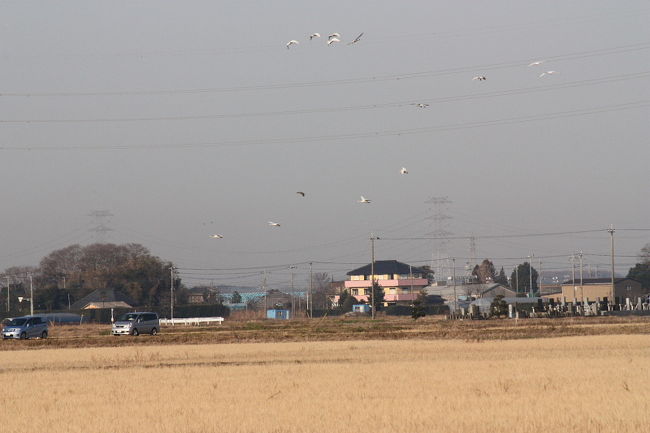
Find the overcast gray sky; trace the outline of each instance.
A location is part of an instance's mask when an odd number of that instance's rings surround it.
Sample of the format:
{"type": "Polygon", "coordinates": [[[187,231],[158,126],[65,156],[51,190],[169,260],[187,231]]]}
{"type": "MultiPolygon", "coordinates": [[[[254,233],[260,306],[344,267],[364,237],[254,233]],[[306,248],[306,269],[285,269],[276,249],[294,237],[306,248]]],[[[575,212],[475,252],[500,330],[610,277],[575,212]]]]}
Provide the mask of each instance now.
{"type": "MultiPolygon", "coordinates": [[[[269,285],[280,287],[289,280],[285,264],[315,261],[314,269],[339,276],[369,259],[369,233],[386,239],[377,242],[377,257],[424,265],[441,247],[437,241],[404,239],[426,237],[435,230],[429,197],[449,197],[445,230],[459,237],[476,235],[477,259],[490,258],[508,271],[530,253],[541,256],[546,269],[567,268],[567,255],[582,248],[588,264],[608,264],[609,236],[606,232],[523,238],[480,238],[503,234],[548,233],[598,229],[650,227],[648,191],[650,76],[650,4],[643,0],[615,1],[358,1],[346,3],[290,1],[51,1],[0,1],[0,204],[0,267],[36,264],[47,252],[72,244],[94,242],[92,210],[110,210],[108,242],[141,242],[155,254],[180,266],[185,281],[254,285],[260,282],[260,268],[269,267],[269,285]],[[239,268],[260,267],[252,270],[206,271],[190,276],[186,268],[239,268]],[[342,43],[327,47],[326,34],[340,32],[342,43]],[[361,194],[373,201],[368,205],[356,203],[361,194]],[[345,45],[363,31],[360,43],[345,45]],[[279,229],[267,226],[268,220],[281,222],[279,229]],[[209,239],[212,233],[224,234],[223,240],[209,239]],[[534,60],[545,60],[540,66],[526,66],[534,60]],[[309,42],[312,31],[324,36],[309,42]],[[284,48],[292,38],[301,44],[284,48]],[[471,79],[485,74],[485,82],[471,79]],[[403,165],[410,174],[398,174],[403,165]]],[[[635,255],[650,238],[650,231],[616,231],[617,255],[635,255]]],[[[468,239],[450,240],[440,254],[458,257],[459,273],[471,251],[468,239]]],[[[299,264],[297,283],[302,285],[307,265],[299,264]]],[[[619,257],[621,273],[635,258],[619,257]]]]}

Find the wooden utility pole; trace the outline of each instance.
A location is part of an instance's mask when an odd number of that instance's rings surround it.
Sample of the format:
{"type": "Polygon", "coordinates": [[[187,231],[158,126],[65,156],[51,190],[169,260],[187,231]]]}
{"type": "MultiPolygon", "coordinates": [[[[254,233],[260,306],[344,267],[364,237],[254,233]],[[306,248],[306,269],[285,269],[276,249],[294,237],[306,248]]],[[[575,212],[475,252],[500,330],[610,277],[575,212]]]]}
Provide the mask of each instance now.
{"type": "Polygon", "coordinates": [[[309,292],[307,301],[309,313],[309,317],[313,319],[313,277],[312,262],[309,262],[310,283],[309,284],[309,292]]]}
{"type": "MultiPolygon", "coordinates": [[[[453,272],[452,280],[454,296],[454,315],[456,314],[457,308],[457,296],[456,285],[455,264],[455,258],[456,257],[452,258],[452,274],[453,272]]],[[[470,300],[471,302],[471,297],[470,300]]]]}
{"type": "Polygon", "coordinates": [[[170,268],[170,316],[172,327],[174,324],[173,320],[174,318],[174,268],[172,265],[170,268]]]}
{"type": "Polygon", "coordinates": [[[374,270],[375,264],[375,251],[374,244],[376,237],[371,233],[370,239],[371,243],[371,317],[374,321],[376,315],[375,294],[375,274],[374,270]]]}
{"type": "Polygon", "coordinates": [[[31,273],[29,274],[30,286],[30,315],[33,315],[34,313],[34,309],[33,290],[33,277],[31,273]]]}
{"type": "Polygon", "coordinates": [[[611,253],[610,251],[611,257],[611,298],[609,303],[613,305],[615,301],[615,267],[614,244],[614,234],[615,230],[613,224],[612,224],[608,230],[610,234],[611,240],[611,253]]]}

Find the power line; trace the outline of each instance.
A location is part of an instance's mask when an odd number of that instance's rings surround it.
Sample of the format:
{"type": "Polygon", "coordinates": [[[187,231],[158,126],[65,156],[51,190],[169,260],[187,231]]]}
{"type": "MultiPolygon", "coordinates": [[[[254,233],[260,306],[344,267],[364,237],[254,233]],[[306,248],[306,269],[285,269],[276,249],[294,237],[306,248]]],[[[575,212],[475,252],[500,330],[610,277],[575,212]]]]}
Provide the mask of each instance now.
{"type": "Polygon", "coordinates": [[[487,235],[475,235],[453,236],[425,237],[413,237],[391,238],[381,237],[377,240],[439,240],[445,239],[448,240],[458,240],[460,239],[467,240],[473,237],[477,239],[490,239],[513,238],[533,237],[554,236],[589,233],[605,232],[607,229],[593,229],[591,230],[568,231],[560,232],[549,232],[537,233],[515,234],[487,235]]]}
{"type": "Polygon", "coordinates": [[[526,94],[552,91],[556,90],[603,84],[650,77],[650,70],[635,73],[614,75],[605,77],[541,86],[536,86],[455,96],[431,98],[419,98],[415,100],[405,100],[396,102],[354,105],[346,106],[258,112],[222,114],[209,114],[166,116],[114,117],[51,119],[0,119],[0,124],[16,124],[20,123],[39,124],[62,123],[89,123],[112,122],[120,123],[127,122],[206,120],[261,117],[330,113],[335,112],[370,110],[405,107],[420,103],[437,104],[526,94]]]}
{"type": "Polygon", "coordinates": [[[67,145],[45,146],[14,146],[8,145],[0,146],[0,150],[20,150],[24,151],[41,150],[133,150],[137,149],[152,150],[179,148],[183,149],[194,148],[207,148],[231,146],[243,146],[264,144],[268,145],[289,144],[332,141],[410,135],[478,128],[492,126],[509,125],[533,122],[543,120],[550,120],[642,108],[650,106],[650,100],[640,100],[627,103],[541,114],[463,123],[456,123],[431,127],[412,128],[397,130],[391,130],[315,136],[308,136],[289,138],[270,138],[239,140],[230,140],[215,142],[157,145],[119,145],[97,146],[67,145]]]}
{"type": "MultiPolygon", "coordinates": [[[[217,93],[270,90],[284,90],[294,88],[316,87],[351,84],[371,83],[441,76],[472,72],[477,70],[486,71],[526,66],[530,58],[515,61],[424,71],[400,74],[391,74],[357,78],[287,83],[261,84],[256,85],[216,88],[173,89],[167,90],[140,90],[76,92],[72,91],[60,92],[0,92],[0,97],[74,97],[97,96],[150,96],[157,95],[217,93]]],[[[544,56],[545,60],[555,62],[636,51],[650,49],[650,43],[646,42],[594,50],[576,52],[552,56],[544,56]]]]}

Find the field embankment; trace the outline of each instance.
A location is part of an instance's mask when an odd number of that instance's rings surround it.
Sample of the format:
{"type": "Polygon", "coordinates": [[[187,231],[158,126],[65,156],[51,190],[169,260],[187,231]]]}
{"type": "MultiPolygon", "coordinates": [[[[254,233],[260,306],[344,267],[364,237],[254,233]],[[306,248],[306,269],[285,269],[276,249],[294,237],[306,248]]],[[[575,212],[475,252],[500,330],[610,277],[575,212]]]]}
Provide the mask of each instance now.
{"type": "Polygon", "coordinates": [[[43,340],[17,341],[0,341],[0,350],[32,349],[75,347],[99,347],[132,345],[209,344],[253,342],[291,342],[383,339],[388,340],[411,339],[457,339],[470,341],[560,337],[568,336],[644,334],[650,334],[650,317],[583,317],[548,319],[456,321],[445,320],[440,317],[429,317],[416,321],[402,317],[383,317],[373,321],[368,318],[345,318],[333,317],[324,319],[283,321],[269,320],[252,320],[246,321],[226,320],[223,325],[203,326],[165,326],[156,337],[144,335],[137,337],[124,336],[116,337],[110,335],[110,325],[55,326],[50,328],[50,338],[43,340]]]}

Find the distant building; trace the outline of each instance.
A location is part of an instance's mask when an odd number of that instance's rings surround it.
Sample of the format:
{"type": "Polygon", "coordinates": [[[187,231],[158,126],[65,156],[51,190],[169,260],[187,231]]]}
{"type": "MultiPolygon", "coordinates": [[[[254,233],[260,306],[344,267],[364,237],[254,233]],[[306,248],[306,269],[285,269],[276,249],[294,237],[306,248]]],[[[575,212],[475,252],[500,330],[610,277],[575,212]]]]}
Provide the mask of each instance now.
{"type": "Polygon", "coordinates": [[[469,301],[474,299],[487,298],[493,298],[499,295],[506,297],[515,297],[516,293],[508,287],[498,283],[476,283],[474,284],[459,284],[455,286],[451,285],[442,286],[438,285],[427,286],[426,291],[428,295],[437,295],[444,299],[447,304],[453,302],[455,294],[460,300],[469,301]]]}
{"type": "Polygon", "coordinates": [[[289,320],[290,318],[290,310],[286,309],[268,309],[267,312],[267,317],[268,319],[272,319],[289,320]]]}
{"type": "Polygon", "coordinates": [[[97,289],[91,293],[71,305],[71,310],[94,309],[126,308],[134,308],[134,301],[120,291],[113,289],[97,289]]]}
{"type": "MultiPolygon", "coordinates": [[[[562,283],[562,293],[557,295],[563,297],[568,301],[571,302],[575,299],[579,301],[583,299],[590,301],[595,301],[599,298],[602,299],[607,298],[611,302],[612,289],[611,278],[583,278],[581,286],[580,279],[569,280],[562,283]]],[[[634,299],[648,295],[648,291],[643,289],[641,283],[635,280],[628,278],[615,278],[614,283],[614,297],[619,299],[617,303],[624,303],[626,298],[634,299]]]]}
{"type": "MultiPolygon", "coordinates": [[[[414,267],[396,260],[380,260],[375,262],[374,269],[375,280],[384,292],[384,299],[386,304],[392,304],[402,302],[411,302],[417,298],[420,290],[427,286],[428,282],[422,269],[418,267],[414,267]]],[[[346,273],[351,279],[344,282],[344,286],[348,293],[353,296],[358,300],[362,300],[366,302],[370,302],[371,291],[372,265],[369,264],[346,273]]],[[[338,304],[338,296],[334,296],[334,302],[338,304]]]]}
{"type": "Polygon", "coordinates": [[[371,306],[368,304],[356,304],[352,306],[352,312],[357,313],[365,313],[370,314],[371,310],[371,306]]]}
{"type": "Polygon", "coordinates": [[[205,302],[205,291],[202,287],[197,289],[191,289],[189,290],[188,301],[189,304],[201,304],[205,302]]]}

